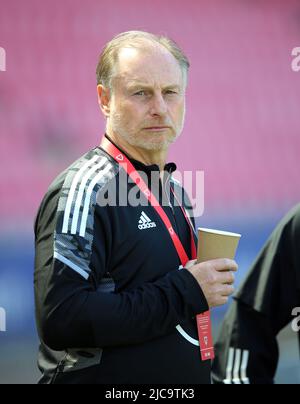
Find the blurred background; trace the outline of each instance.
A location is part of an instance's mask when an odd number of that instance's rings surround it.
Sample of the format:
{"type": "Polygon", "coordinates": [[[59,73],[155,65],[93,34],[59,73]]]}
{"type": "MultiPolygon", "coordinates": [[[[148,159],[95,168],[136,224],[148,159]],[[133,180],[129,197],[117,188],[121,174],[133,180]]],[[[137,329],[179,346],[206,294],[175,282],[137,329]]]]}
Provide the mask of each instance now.
{"type": "MultiPolygon", "coordinates": [[[[173,147],[169,157],[178,163],[179,170],[205,170],[205,213],[197,221],[198,225],[243,233],[237,259],[240,265],[239,284],[280,218],[300,200],[299,174],[300,170],[300,135],[299,131],[300,75],[292,70],[292,49],[300,45],[300,0],[142,0],[114,0],[110,2],[99,0],[0,0],[0,46],[6,50],[6,72],[0,72],[0,304],[7,312],[7,332],[0,332],[0,383],[36,383],[39,377],[36,362],[38,343],[34,320],[33,283],[33,221],[40,202],[53,178],[76,159],[99,143],[104,130],[104,122],[97,105],[95,70],[102,47],[115,35],[123,31],[139,29],[170,36],[183,48],[191,61],[185,129],[181,139],[173,147]]],[[[300,373],[297,337],[288,327],[280,336],[281,360],[276,380],[281,383],[300,383],[300,373]]],[[[215,334],[225,313],[223,308],[213,313],[215,334]]]]}

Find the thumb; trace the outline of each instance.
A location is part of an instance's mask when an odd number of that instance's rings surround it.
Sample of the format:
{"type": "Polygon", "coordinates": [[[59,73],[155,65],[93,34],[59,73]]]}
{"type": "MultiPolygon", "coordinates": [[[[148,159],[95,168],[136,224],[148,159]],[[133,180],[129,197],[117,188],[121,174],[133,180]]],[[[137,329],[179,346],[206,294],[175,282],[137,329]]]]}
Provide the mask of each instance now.
{"type": "Polygon", "coordinates": [[[188,262],[185,266],[186,269],[190,269],[192,267],[197,264],[197,260],[192,260],[188,262]]]}

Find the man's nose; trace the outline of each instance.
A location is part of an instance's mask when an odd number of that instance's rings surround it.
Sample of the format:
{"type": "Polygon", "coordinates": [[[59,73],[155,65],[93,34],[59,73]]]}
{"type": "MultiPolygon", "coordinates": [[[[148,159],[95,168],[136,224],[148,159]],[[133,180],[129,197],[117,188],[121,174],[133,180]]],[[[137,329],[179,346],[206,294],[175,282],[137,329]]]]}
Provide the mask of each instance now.
{"type": "Polygon", "coordinates": [[[150,112],[152,116],[162,116],[166,115],[167,111],[167,105],[165,100],[162,94],[154,94],[152,98],[150,108],[150,112]]]}

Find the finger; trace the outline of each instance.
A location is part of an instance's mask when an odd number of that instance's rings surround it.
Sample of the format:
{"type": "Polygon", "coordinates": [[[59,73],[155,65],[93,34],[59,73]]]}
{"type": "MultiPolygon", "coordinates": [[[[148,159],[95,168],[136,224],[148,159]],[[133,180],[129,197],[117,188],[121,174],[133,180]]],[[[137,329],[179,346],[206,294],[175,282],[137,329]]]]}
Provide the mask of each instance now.
{"type": "Polygon", "coordinates": [[[234,294],[235,290],[235,288],[233,286],[229,285],[225,285],[222,287],[221,296],[224,297],[228,297],[234,294]]]}
{"type": "Polygon", "coordinates": [[[215,270],[219,272],[230,271],[236,272],[238,269],[238,265],[236,262],[236,261],[228,259],[216,259],[218,260],[214,260],[210,261],[211,265],[213,266],[215,270]]]}
{"type": "Polygon", "coordinates": [[[197,260],[192,260],[188,262],[185,266],[186,269],[190,269],[192,267],[197,264],[197,260]]]}
{"type": "Polygon", "coordinates": [[[215,305],[213,306],[216,307],[217,307],[225,305],[229,302],[229,298],[227,297],[220,297],[217,301],[215,305]]]}
{"type": "Polygon", "coordinates": [[[224,276],[224,282],[222,282],[229,285],[233,285],[235,281],[235,273],[231,271],[229,272],[221,274],[224,276]]]}
{"type": "Polygon", "coordinates": [[[221,300],[221,304],[224,305],[228,304],[229,300],[229,298],[227,297],[223,297],[221,300]]]}
{"type": "Polygon", "coordinates": [[[222,284],[232,285],[235,281],[235,276],[234,272],[230,271],[226,271],[228,272],[216,272],[217,282],[218,282],[222,284]]]}

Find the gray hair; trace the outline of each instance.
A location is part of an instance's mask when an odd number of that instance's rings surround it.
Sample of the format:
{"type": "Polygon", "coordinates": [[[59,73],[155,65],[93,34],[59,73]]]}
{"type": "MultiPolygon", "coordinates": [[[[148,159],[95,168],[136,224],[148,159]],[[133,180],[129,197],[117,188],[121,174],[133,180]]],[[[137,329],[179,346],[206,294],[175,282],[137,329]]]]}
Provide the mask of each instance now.
{"type": "Polygon", "coordinates": [[[98,85],[102,85],[107,88],[111,88],[111,83],[113,75],[113,68],[116,62],[120,50],[126,47],[139,48],[143,49],[145,46],[145,40],[147,40],[153,44],[157,44],[161,45],[171,53],[178,62],[187,79],[187,76],[190,64],[188,59],[176,42],[166,36],[162,36],[142,31],[128,31],[115,36],[111,41],[106,44],[100,56],[96,71],[97,83],[98,85]]]}

